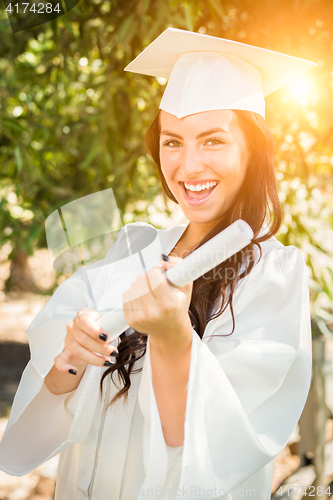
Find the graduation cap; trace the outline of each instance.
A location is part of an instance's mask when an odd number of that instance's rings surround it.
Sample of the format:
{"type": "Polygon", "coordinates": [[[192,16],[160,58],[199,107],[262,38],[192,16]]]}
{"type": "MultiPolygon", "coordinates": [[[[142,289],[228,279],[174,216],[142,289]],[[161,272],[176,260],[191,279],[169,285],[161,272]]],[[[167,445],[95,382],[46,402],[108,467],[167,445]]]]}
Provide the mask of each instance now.
{"type": "Polygon", "coordinates": [[[273,51],[230,40],[174,28],[168,28],[157,38],[124,69],[127,71],[169,79],[159,107],[179,118],[200,112],[221,109],[233,109],[253,111],[265,118],[265,102],[263,98],[318,65],[313,62],[273,51]]]}

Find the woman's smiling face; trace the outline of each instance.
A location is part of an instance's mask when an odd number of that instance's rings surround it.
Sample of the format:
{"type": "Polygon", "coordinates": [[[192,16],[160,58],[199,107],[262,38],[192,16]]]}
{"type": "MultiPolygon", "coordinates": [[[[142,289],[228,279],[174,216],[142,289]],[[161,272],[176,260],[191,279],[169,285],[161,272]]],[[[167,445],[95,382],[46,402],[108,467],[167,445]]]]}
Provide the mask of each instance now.
{"type": "Polygon", "coordinates": [[[190,115],[180,119],[171,114],[161,110],[160,115],[161,132],[160,137],[160,155],[161,169],[170,190],[177,200],[185,215],[191,222],[206,223],[221,219],[237,197],[246,176],[248,162],[250,154],[245,136],[238,124],[238,116],[231,110],[214,110],[190,115]],[[206,187],[200,192],[196,186],[206,187]]]}

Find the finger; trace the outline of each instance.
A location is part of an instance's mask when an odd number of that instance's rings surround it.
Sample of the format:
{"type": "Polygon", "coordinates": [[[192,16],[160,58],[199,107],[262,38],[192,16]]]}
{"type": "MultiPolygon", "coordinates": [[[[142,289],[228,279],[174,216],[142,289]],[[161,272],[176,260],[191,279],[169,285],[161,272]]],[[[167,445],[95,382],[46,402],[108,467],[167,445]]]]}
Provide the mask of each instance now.
{"type": "Polygon", "coordinates": [[[129,300],[135,300],[137,297],[145,295],[150,293],[150,283],[148,279],[147,281],[146,273],[140,273],[136,278],[130,285],[129,290],[131,289],[131,293],[129,297],[129,300]]]}
{"type": "Polygon", "coordinates": [[[65,348],[60,355],[59,353],[59,355],[55,358],[53,362],[55,367],[61,372],[63,373],[67,373],[69,372],[75,375],[77,374],[77,370],[81,368],[82,367],[86,366],[86,363],[82,362],[78,359],[76,357],[75,361],[72,356],[70,354],[66,346],[65,348]]]}
{"type": "Polygon", "coordinates": [[[138,291],[146,290],[144,283],[147,281],[144,275],[141,275],[139,280],[140,281],[132,284],[131,285],[128,292],[129,294],[131,306],[132,320],[131,318],[132,323],[131,327],[138,329],[137,323],[142,321],[144,313],[146,310],[145,305],[148,297],[154,298],[150,292],[146,293],[138,293],[138,291]],[[141,280],[141,285],[139,284],[141,280]],[[132,325],[137,325],[133,327],[132,325]]]}
{"type": "Polygon", "coordinates": [[[136,286],[133,282],[129,288],[123,294],[123,303],[124,315],[128,325],[137,330],[139,328],[138,324],[142,321],[142,313],[144,309],[144,306],[141,300],[142,297],[137,293],[136,286]],[[137,298],[133,298],[134,295],[137,298]]]}
{"type": "Polygon", "coordinates": [[[154,267],[144,274],[140,274],[136,279],[132,286],[130,287],[131,291],[131,297],[133,302],[137,298],[149,297],[149,294],[151,294],[155,297],[154,290],[161,284],[164,279],[164,276],[159,267],[154,267]]]}
{"type": "Polygon", "coordinates": [[[164,269],[167,270],[172,267],[176,264],[184,260],[177,256],[170,256],[172,255],[168,256],[168,261],[163,260],[161,255],[160,257],[159,255],[159,260],[161,263],[161,267],[162,265],[164,269]]]}
{"type": "Polygon", "coordinates": [[[105,356],[110,356],[114,353],[119,351],[115,347],[109,344],[103,340],[99,338],[98,339],[94,338],[90,335],[84,330],[77,327],[73,329],[73,336],[76,341],[83,347],[88,350],[92,352],[98,353],[105,356]]]}
{"type": "Polygon", "coordinates": [[[71,364],[75,365],[77,363],[82,364],[82,362],[90,364],[97,366],[103,366],[106,361],[110,363],[111,359],[114,359],[109,356],[104,355],[97,352],[93,352],[87,349],[77,342],[75,338],[70,337],[65,339],[65,348],[62,354],[62,358],[67,364],[71,364]]]}
{"type": "Polygon", "coordinates": [[[93,310],[79,310],[74,322],[74,329],[78,328],[82,330],[92,337],[95,340],[99,339],[105,342],[107,339],[107,333],[99,326],[97,322],[101,317],[101,316],[97,311],[93,310]]]}
{"type": "Polygon", "coordinates": [[[142,291],[146,290],[145,285],[147,279],[145,275],[140,275],[138,281],[130,286],[129,291],[129,295],[131,299],[132,312],[133,320],[137,322],[141,322],[146,311],[147,300],[155,299],[153,295],[149,290],[148,293],[138,293],[138,291],[142,291]]]}
{"type": "Polygon", "coordinates": [[[153,288],[152,284],[150,280],[149,272],[145,273],[143,274],[145,275],[143,275],[146,282],[148,286],[150,292],[153,293],[153,288]]]}
{"type": "Polygon", "coordinates": [[[148,275],[152,289],[152,292],[156,299],[157,297],[157,293],[155,293],[156,289],[164,282],[166,281],[165,274],[165,270],[166,270],[165,266],[161,265],[161,267],[155,266],[149,270],[148,275]]]}
{"type": "MultiPolygon", "coordinates": [[[[163,260],[161,256],[159,256],[159,259],[161,263],[164,267],[166,271],[183,260],[180,257],[176,256],[169,256],[168,255],[169,259],[168,261],[163,260]]],[[[193,285],[193,281],[192,281],[183,287],[180,288],[176,286],[166,279],[167,284],[173,288],[184,291],[185,292],[191,289],[193,285]]]]}
{"type": "Polygon", "coordinates": [[[88,314],[92,316],[96,320],[98,320],[101,316],[99,312],[93,309],[89,308],[81,308],[77,313],[77,317],[81,317],[79,316],[88,314]]]}
{"type": "MultiPolygon", "coordinates": [[[[76,375],[78,370],[81,367],[85,368],[87,366],[87,362],[80,362],[76,357],[74,362],[70,361],[74,358],[72,356],[68,356],[68,362],[66,358],[62,353],[54,359],[54,364],[59,371],[63,373],[70,373],[76,375]]],[[[93,364],[96,366],[106,366],[103,364],[107,361],[104,358],[96,355],[96,360],[93,364]]],[[[108,360],[107,366],[111,366],[112,363],[108,360]]]]}

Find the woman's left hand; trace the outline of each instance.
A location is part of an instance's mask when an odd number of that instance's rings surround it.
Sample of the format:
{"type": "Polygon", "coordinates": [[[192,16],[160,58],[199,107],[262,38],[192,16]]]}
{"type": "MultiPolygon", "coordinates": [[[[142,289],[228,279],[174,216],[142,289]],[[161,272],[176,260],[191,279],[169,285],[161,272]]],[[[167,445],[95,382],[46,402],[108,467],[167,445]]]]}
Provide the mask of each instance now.
{"type": "Polygon", "coordinates": [[[127,322],[131,327],[137,331],[151,336],[162,341],[179,341],[180,332],[184,332],[184,335],[188,335],[189,330],[188,326],[191,324],[188,312],[192,294],[193,282],[181,288],[175,287],[168,282],[162,269],[167,270],[181,260],[179,257],[170,256],[168,262],[163,261],[160,256],[161,267],[154,267],[146,273],[141,274],[131,283],[130,288],[126,290],[123,294],[124,315],[127,322]]]}

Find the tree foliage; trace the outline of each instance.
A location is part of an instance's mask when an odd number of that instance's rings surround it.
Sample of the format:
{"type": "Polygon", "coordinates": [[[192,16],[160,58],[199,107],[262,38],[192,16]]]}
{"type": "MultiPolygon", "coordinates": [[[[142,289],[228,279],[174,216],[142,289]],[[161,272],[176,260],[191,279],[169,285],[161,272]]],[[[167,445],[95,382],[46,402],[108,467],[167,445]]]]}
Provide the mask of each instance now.
{"type": "Polygon", "coordinates": [[[0,206],[0,245],[10,240],[13,250],[10,257],[14,258],[18,249],[31,255],[35,249],[46,245],[44,223],[47,216],[59,207],[82,196],[112,187],[124,222],[141,219],[149,221],[154,201],[161,190],[156,170],[144,152],[142,144],[143,135],[155,114],[164,88],[164,82],[151,77],[124,72],[124,67],[168,26],[201,32],[267,48],[317,62],[319,66],[302,79],[298,86],[289,85],[268,97],[266,118],[275,138],[277,175],[285,216],[284,223],[278,236],[285,245],[293,244],[301,248],[307,260],[311,277],[311,294],[314,317],[322,316],[329,323],[328,311],[333,292],[332,260],[333,194],[332,182],[333,152],[333,64],[332,37],[333,5],[330,0],[200,0],[81,0],[75,8],[64,16],[30,30],[12,34],[5,11],[0,12],[0,206]]]}

